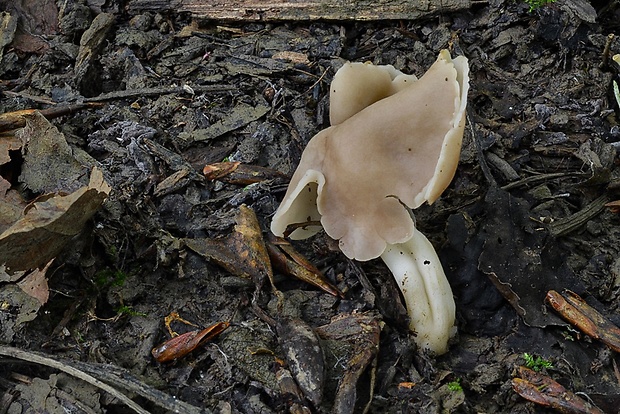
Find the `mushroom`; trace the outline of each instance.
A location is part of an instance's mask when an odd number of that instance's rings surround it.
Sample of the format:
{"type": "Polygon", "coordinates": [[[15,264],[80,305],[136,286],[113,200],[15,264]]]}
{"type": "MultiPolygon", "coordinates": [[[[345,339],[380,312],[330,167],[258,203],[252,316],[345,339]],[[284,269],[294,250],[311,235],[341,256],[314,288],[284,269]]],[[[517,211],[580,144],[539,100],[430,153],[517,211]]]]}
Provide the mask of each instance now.
{"type": "MultiPolygon", "coordinates": [[[[411,328],[419,332],[432,332],[423,325],[442,320],[442,331],[451,331],[454,320],[454,304],[450,288],[433,248],[423,235],[417,231],[409,209],[415,209],[425,202],[433,203],[450,183],[457,167],[464,128],[468,77],[467,59],[463,57],[451,58],[448,50],[442,50],[437,60],[419,80],[401,73],[390,66],[374,66],[367,64],[346,64],[336,75],[332,84],[330,116],[332,126],[320,132],[308,143],[282,202],[275,214],[271,226],[272,233],[282,236],[290,224],[311,223],[295,229],[289,236],[294,239],[306,238],[323,229],[331,237],[338,240],[340,248],[347,257],[363,261],[382,256],[392,271],[402,272],[399,285],[405,294],[420,291],[411,287],[419,282],[426,293],[426,307],[434,312],[433,316],[418,317],[412,310],[413,303],[424,296],[414,295],[405,300],[412,320],[411,328]],[[396,267],[394,256],[400,248],[410,267],[417,270],[405,271],[401,259],[396,267]],[[438,315],[437,296],[448,302],[443,316],[438,315]],[[418,253],[426,255],[432,266],[419,268],[418,253]],[[430,283],[430,268],[441,281],[430,283]],[[437,294],[428,291],[433,288],[444,289],[437,294]]],[[[450,334],[440,335],[442,341],[416,338],[420,346],[438,353],[445,352],[450,334]]]]}
{"type": "Polygon", "coordinates": [[[414,75],[407,75],[396,69],[391,65],[374,65],[369,62],[362,63],[358,62],[347,62],[338,70],[333,79],[330,88],[330,121],[331,125],[339,124],[366,107],[403,89],[419,79],[414,75]]]}

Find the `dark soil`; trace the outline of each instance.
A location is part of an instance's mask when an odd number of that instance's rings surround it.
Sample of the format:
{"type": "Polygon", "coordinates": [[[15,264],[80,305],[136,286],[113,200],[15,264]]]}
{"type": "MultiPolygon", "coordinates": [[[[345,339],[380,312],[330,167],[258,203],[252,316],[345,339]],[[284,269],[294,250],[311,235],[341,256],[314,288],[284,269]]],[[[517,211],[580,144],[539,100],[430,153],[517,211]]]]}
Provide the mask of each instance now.
{"type": "MultiPolygon", "coordinates": [[[[610,56],[603,54],[610,33],[618,32],[620,13],[617,2],[594,2],[595,16],[584,3],[561,0],[531,12],[527,3],[492,0],[452,14],[441,13],[424,21],[256,23],[193,22],[189,15],[128,12],[115,2],[58,1],[58,8],[42,8],[42,14],[60,16],[60,25],[46,36],[32,36],[5,48],[0,64],[1,112],[38,108],[90,101],[92,106],[52,119],[74,151],[82,150],[95,160],[113,190],[104,205],[47,270],[50,298],[42,308],[17,299],[14,282],[0,279],[0,343],[35,352],[101,378],[151,412],[167,412],[164,394],[140,394],[127,383],[106,377],[126,378],[211,413],[317,412],[490,413],[551,413],[515,394],[511,382],[526,353],[551,362],[542,372],[608,413],[619,412],[620,379],[615,352],[562,321],[543,301],[548,290],[572,290],[616,324],[620,324],[620,217],[603,204],[620,198],[618,107],[611,88],[618,69],[610,57],[620,51],[620,40],[609,41],[610,56]],[[276,271],[275,284],[283,293],[280,303],[267,282],[255,296],[256,281],[235,275],[186,246],[185,239],[218,239],[230,235],[242,203],[254,209],[264,232],[286,189],[287,179],[276,176],[248,186],[204,179],[203,166],[228,159],[292,174],[309,139],[328,124],[328,86],[337,68],[346,60],[390,64],[407,73],[423,74],[443,47],[469,58],[471,73],[467,128],[459,167],[452,184],[437,203],[416,210],[417,223],[439,252],[457,302],[458,333],[446,356],[431,357],[415,348],[395,282],[381,261],[351,262],[324,233],[293,245],[345,294],[341,299],[276,271]],[[229,320],[231,327],[184,358],[160,365],[151,355],[151,349],[169,338],[163,319],[173,311],[200,328],[229,320]],[[80,37],[101,11],[113,15],[92,60],[76,66],[80,37]],[[303,338],[304,329],[324,326],[340,316],[354,333],[334,327],[319,329],[325,374],[323,379],[303,338]],[[300,382],[321,383],[323,395],[302,394],[284,378],[287,365],[300,382]],[[366,325],[381,328],[380,339],[354,330],[366,325]],[[296,351],[302,360],[298,369],[289,357],[296,351]],[[275,320],[273,327],[251,303],[275,320]],[[136,94],[113,95],[123,90],[137,90],[136,94]]],[[[0,356],[0,412],[131,412],[116,398],[58,369],[0,356]]],[[[13,159],[0,172],[29,201],[41,193],[19,183],[24,165],[18,151],[11,151],[13,159]]],[[[171,327],[181,333],[196,328],[176,322],[171,327]]],[[[28,13],[11,2],[0,2],[15,13],[28,13]]]]}

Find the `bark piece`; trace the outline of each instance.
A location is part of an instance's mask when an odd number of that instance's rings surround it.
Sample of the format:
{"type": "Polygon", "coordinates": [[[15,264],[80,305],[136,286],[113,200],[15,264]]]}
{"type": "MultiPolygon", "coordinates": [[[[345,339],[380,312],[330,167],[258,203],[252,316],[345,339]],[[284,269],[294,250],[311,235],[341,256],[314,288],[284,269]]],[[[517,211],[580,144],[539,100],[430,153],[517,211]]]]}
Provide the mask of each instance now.
{"type": "Polygon", "coordinates": [[[105,44],[106,38],[114,23],[114,15],[106,13],[100,13],[93,21],[89,29],[84,32],[80,41],[80,46],[74,70],[76,84],[84,96],[96,96],[99,92],[97,87],[100,83],[98,81],[100,67],[99,56],[105,44]]]}
{"type": "Polygon", "coordinates": [[[266,2],[259,0],[235,0],[231,1],[209,0],[180,0],[172,1],[150,0],[133,0],[129,2],[130,10],[149,11],[177,10],[181,12],[190,12],[197,18],[224,20],[263,21],[286,20],[377,20],[404,19],[411,20],[440,13],[470,8],[471,0],[361,0],[356,2],[337,0],[308,0],[300,2],[294,2],[282,0],[266,2]]]}
{"type": "Polygon", "coordinates": [[[280,342],[290,369],[299,386],[303,392],[306,398],[316,406],[320,405],[323,395],[325,362],[322,349],[321,349],[317,335],[305,322],[299,319],[284,319],[278,323],[277,331],[280,338],[280,342]]]}

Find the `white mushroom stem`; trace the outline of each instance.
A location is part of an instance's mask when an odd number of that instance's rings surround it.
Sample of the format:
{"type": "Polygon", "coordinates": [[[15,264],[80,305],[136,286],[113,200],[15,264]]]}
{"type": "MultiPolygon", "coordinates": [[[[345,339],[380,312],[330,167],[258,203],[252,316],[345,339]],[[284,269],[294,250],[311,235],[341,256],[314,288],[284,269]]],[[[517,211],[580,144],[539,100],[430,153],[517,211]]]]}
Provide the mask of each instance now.
{"type": "Polygon", "coordinates": [[[452,291],[435,250],[429,241],[422,233],[415,229],[412,237],[407,242],[388,245],[381,257],[393,274],[403,294],[410,319],[410,329],[416,332],[415,342],[421,348],[429,350],[438,355],[446,352],[448,348],[448,341],[455,332],[455,303],[453,298],[452,291]]]}

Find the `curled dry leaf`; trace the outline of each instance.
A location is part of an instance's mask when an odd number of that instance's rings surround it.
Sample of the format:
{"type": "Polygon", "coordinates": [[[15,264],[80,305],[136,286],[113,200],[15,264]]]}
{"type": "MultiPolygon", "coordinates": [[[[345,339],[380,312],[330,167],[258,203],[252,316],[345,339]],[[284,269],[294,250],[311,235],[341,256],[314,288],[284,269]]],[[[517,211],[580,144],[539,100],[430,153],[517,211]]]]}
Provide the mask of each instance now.
{"type": "Polygon", "coordinates": [[[210,239],[206,238],[196,239],[183,239],[186,246],[195,252],[216,263],[235,275],[253,280],[257,287],[263,286],[265,275],[273,282],[273,273],[258,220],[253,210],[245,205],[241,205],[236,220],[236,225],[233,232],[229,236],[219,239],[210,239]]]}
{"type": "Polygon", "coordinates": [[[620,200],[614,200],[616,201],[612,201],[605,204],[605,207],[608,207],[612,213],[617,214],[619,214],[620,212],[620,200]]]}
{"type": "Polygon", "coordinates": [[[253,281],[258,289],[262,287],[266,275],[271,283],[274,293],[280,297],[281,293],[276,289],[273,278],[273,271],[272,264],[283,273],[292,275],[307,283],[314,285],[335,296],[344,297],[343,293],[326,279],[319,270],[294,250],[290,244],[283,239],[274,238],[275,243],[265,242],[257,217],[253,210],[247,206],[241,205],[236,220],[236,224],[232,233],[224,238],[214,239],[207,238],[183,239],[184,244],[191,250],[221,266],[228,271],[233,274],[253,281]]]}
{"type": "Polygon", "coordinates": [[[162,344],[152,349],[151,353],[156,360],[161,363],[168,362],[181,358],[185,356],[194,350],[199,346],[215,338],[230,326],[230,322],[219,322],[202,330],[191,331],[181,335],[175,336],[162,344]]]}
{"type": "Polygon", "coordinates": [[[592,338],[597,339],[604,343],[615,351],[620,353],[620,329],[596,310],[590,306],[578,295],[572,291],[566,290],[563,295],[552,290],[547,293],[546,299],[546,303],[559,313],[561,317],[579,329],[592,338]]]}
{"type": "Polygon", "coordinates": [[[101,171],[95,168],[91,174],[89,185],[81,188],[68,195],[54,195],[35,202],[27,210],[24,216],[3,232],[0,236],[0,265],[5,264],[7,272],[12,273],[16,271],[33,269],[41,267],[57,256],[71,239],[81,231],[84,225],[96,212],[108,195],[111,189],[104,179],[101,171]]]}
{"type": "Polygon", "coordinates": [[[552,408],[562,413],[585,414],[604,414],[599,408],[584,400],[572,392],[566,389],[560,384],[549,377],[543,374],[522,366],[518,367],[518,374],[521,378],[514,378],[512,381],[513,390],[526,399],[542,406],[552,408]]]}
{"type": "Polygon", "coordinates": [[[291,275],[305,282],[317,287],[330,294],[344,299],[344,295],[339,289],[326,279],[322,273],[304,257],[294,249],[292,245],[285,239],[273,236],[271,241],[267,241],[266,245],[273,267],[282,273],[291,275]]]}

